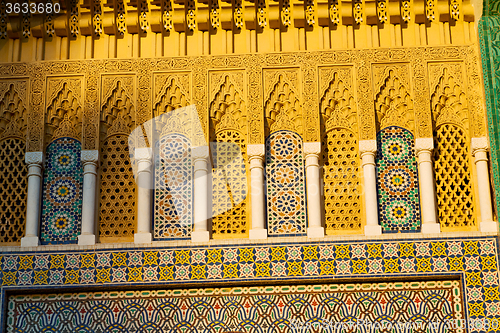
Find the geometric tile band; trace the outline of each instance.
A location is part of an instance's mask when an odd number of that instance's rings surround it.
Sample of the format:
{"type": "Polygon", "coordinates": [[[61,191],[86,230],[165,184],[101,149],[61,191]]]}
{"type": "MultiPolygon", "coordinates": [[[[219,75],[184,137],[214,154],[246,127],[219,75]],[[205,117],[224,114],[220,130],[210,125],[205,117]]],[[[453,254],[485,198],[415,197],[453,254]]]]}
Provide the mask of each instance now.
{"type": "Polygon", "coordinates": [[[32,295],[17,295],[9,297],[7,327],[8,332],[73,332],[77,327],[77,332],[265,332],[302,332],[307,323],[331,324],[331,332],[337,323],[361,320],[373,323],[383,320],[382,324],[387,325],[399,322],[420,324],[425,331],[432,331],[430,325],[436,325],[434,332],[448,332],[446,319],[463,319],[463,298],[459,281],[442,281],[348,284],[300,285],[284,286],[261,286],[226,288],[186,289],[147,291],[122,291],[32,295]]]}
{"type": "Polygon", "coordinates": [[[395,126],[389,126],[379,131],[377,135],[377,156],[376,161],[380,224],[384,233],[399,232],[419,232],[420,228],[420,218],[419,195],[417,165],[416,161],[413,136],[408,130],[395,126]]]}
{"type": "Polygon", "coordinates": [[[43,245],[50,244],[72,244],[77,242],[77,237],[81,231],[81,220],[83,177],[83,169],[81,161],[81,146],[80,142],[72,138],[67,137],[58,139],[49,144],[46,150],[46,161],[43,178],[43,195],[41,229],[41,242],[43,245]]]}
{"type": "Polygon", "coordinates": [[[265,167],[267,183],[267,202],[268,232],[270,236],[285,235],[304,235],[306,231],[306,212],[304,162],[303,152],[302,139],[297,133],[289,131],[279,131],[271,134],[266,141],[266,167],[265,167]]]}
{"type": "Polygon", "coordinates": [[[191,152],[191,144],[188,138],[180,134],[168,134],[161,137],[156,144],[155,159],[155,184],[154,221],[153,236],[155,240],[188,239],[191,235],[193,220],[193,168],[191,152]]]}

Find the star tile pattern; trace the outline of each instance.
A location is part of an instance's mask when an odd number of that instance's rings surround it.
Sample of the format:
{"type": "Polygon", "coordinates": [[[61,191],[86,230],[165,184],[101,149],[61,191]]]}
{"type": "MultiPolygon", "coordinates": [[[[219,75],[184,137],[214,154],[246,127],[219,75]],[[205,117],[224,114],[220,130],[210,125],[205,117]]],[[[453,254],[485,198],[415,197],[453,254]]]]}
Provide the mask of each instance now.
{"type": "MultiPolygon", "coordinates": [[[[333,332],[341,323],[345,323],[344,329],[356,324],[356,320],[373,323],[378,322],[378,326],[401,325],[411,324],[429,331],[443,332],[451,327],[450,319],[463,319],[463,294],[458,280],[415,282],[336,284],[222,288],[100,292],[10,296],[8,310],[8,332],[44,332],[56,329],[60,332],[72,332],[75,326],[87,332],[209,332],[301,332],[308,331],[306,323],[321,325],[328,332],[333,332]],[[69,310],[79,314],[74,316],[65,315],[69,310]]],[[[110,274],[104,274],[103,280],[108,280],[110,274]]]]}
{"type": "Polygon", "coordinates": [[[307,225],[306,216],[305,183],[304,161],[302,139],[298,134],[288,131],[279,131],[269,135],[266,145],[267,210],[268,220],[268,232],[269,236],[283,235],[305,235],[307,225]]]}
{"type": "Polygon", "coordinates": [[[415,156],[414,141],[413,135],[407,130],[396,126],[389,126],[378,132],[377,139],[377,156],[376,160],[380,223],[382,227],[383,232],[420,232],[420,213],[418,180],[417,165],[415,156]]]}
{"type": "Polygon", "coordinates": [[[81,161],[81,146],[80,142],[72,138],[61,138],[54,141],[47,147],[46,154],[46,164],[44,169],[43,182],[43,195],[41,227],[41,234],[40,239],[42,244],[72,244],[77,242],[77,237],[80,233],[81,229],[81,222],[83,178],[83,169],[81,161]]]}
{"type": "Polygon", "coordinates": [[[155,159],[155,193],[154,216],[154,234],[153,236],[155,240],[188,239],[191,235],[193,220],[193,169],[191,151],[191,143],[185,136],[178,134],[169,134],[162,137],[157,143],[155,159]]]}

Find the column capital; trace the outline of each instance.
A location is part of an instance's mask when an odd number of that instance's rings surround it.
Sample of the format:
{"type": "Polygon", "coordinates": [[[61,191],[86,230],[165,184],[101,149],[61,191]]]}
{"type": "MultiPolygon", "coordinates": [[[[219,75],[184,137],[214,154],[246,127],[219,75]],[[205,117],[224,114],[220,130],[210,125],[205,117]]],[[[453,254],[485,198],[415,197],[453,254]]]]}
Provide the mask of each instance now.
{"type": "Polygon", "coordinates": [[[26,152],[25,155],[25,162],[28,164],[43,164],[44,160],[44,156],[43,152],[26,152]]]}
{"type": "Polygon", "coordinates": [[[475,155],[477,151],[478,152],[483,151],[485,152],[489,150],[489,145],[487,137],[479,137],[477,138],[472,138],[471,141],[471,147],[472,155],[475,155]]]}
{"type": "Polygon", "coordinates": [[[134,153],[135,157],[134,155],[135,160],[139,162],[142,161],[146,160],[147,161],[151,161],[152,159],[152,149],[150,148],[136,148],[134,153]]]}
{"type": "Polygon", "coordinates": [[[304,145],[304,153],[306,158],[310,155],[314,155],[318,158],[320,153],[321,153],[321,142],[305,142],[304,145]]]}
{"type": "Polygon", "coordinates": [[[93,163],[97,164],[99,159],[99,151],[97,150],[82,150],[81,153],[81,160],[83,164],[89,163],[93,163]]]}
{"type": "Polygon", "coordinates": [[[265,154],[265,145],[263,144],[248,144],[247,147],[247,154],[250,160],[253,159],[263,159],[265,154]]]}
{"type": "Polygon", "coordinates": [[[417,154],[422,151],[432,151],[434,148],[434,141],[432,137],[428,138],[417,138],[415,141],[415,149],[417,154]]]}
{"type": "Polygon", "coordinates": [[[198,160],[207,160],[209,157],[209,147],[207,146],[196,146],[191,149],[192,156],[193,162],[195,162],[198,160]]]}
{"type": "Polygon", "coordinates": [[[375,140],[360,140],[359,143],[359,153],[362,155],[367,153],[371,154],[375,154],[377,150],[377,141],[375,140]]]}

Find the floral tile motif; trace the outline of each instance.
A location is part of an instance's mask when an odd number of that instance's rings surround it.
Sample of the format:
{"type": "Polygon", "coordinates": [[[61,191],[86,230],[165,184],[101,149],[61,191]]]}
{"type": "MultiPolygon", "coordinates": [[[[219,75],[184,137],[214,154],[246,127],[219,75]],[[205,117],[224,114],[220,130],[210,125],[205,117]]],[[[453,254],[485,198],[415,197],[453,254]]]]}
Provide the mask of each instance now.
{"type": "Polygon", "coordinates": [[[302,139],[298,134],[288,131],[279,131],[270,135],[266,141],[266,162],[267,196],[268,232],[269,236],[284,235],[304,235],[306,231],[306,216],[305,183],[304,161],[302,139]]]}
{"type": "Polygon", "coordinates": [[[407,130],[396,126],[391,126],[383,129],[377,134],[377,144],[378,144],[376,161],[377,173],[377,182],[379,202],[379,210],[380,222],[383,232],[416,232],[420,231],[420,213],[418,179],[417,165],[415,156],[414,141],[413,135],[407,130]]]}
{"type": "Polygon", "coordinates": [[[71,138],[61,138],[54,141],[47,147],[46,154],[46,163],[43,176],[43,189],[41,229],[40,239],[42,244],[72,244],[77,242],[77,237],[80,233],[81,227],[81,217],[83,178],[83,169],[81,161],[81,145],[79,141],[71,138]]]}

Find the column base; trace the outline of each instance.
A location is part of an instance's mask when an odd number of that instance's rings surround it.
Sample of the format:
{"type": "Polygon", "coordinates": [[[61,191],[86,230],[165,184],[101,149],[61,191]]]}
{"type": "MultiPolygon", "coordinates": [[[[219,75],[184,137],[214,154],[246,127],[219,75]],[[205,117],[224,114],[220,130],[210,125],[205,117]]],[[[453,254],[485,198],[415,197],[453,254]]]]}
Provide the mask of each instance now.
{"type": "Polygon", "coordinates": [[[249,239],[266,239],[268,238],[267,229],[251,229],[249,232],[249,239]]]}
{"type": "Polygon", "coordinates": [[[210,239],[210,236],[209,231],[193,231],[191,235],[191,241],[194,243],[208,243],[210,239]]]}
{"type": "Polygon", "coordinates": [[[371,236],[380,235],[382,234],[382,230],[380,225],[365,225],[365,236],[371,236]]]}
{"type": "Polygon", "coordinates": [[[21,239],[21,247],[36,247],[40,245],[39,237],[37,236],[26,236],[21,239]]]}
{"type": "Polygon", "coordinates": [[[325,235],[323,227],[308,227],[307,230],[307,237],[310,238],[324,238],[325,235]]]}
{"type": "Polygon", "coordinates": [[[422,224],[421,233],[428,234],[435,234],[440,233],[440,224],[438,223],[433,222],[431,223],[424,223],[422,224]]]}
{"type": "Polygon", "coordinates": [[[96,239],[95,235],[91,234],[82,234],[78,236],[78,245],[95,245],[96,243],[96,239]]]}
{"type": "Polygon", "coordinates": [[[498,223],[494,221],[486,221],[484,222],[480,222],[479,229],[480,232],[498,232],[498,223]]]}
{"type": "Polygon", "coordinates": [[[152,242],[152,234],[150,233],[135,233],[134,236],[134,243],[139,244],[153,243],[152,242]]]}

